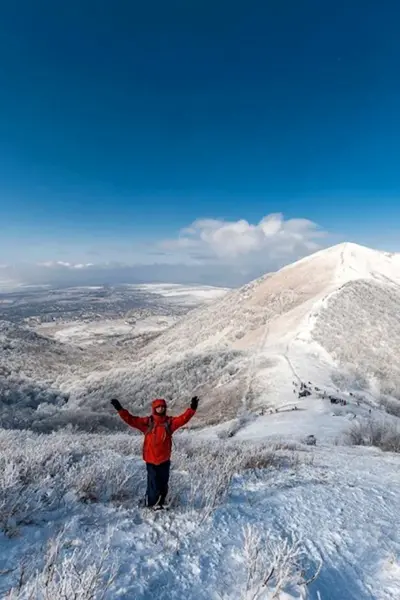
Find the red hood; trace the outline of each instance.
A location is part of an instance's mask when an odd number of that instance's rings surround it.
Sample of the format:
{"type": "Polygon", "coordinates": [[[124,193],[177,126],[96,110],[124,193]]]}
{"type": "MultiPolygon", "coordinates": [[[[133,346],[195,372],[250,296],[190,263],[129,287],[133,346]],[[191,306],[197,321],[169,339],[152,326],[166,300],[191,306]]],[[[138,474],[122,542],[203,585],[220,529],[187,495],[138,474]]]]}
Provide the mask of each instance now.
{"type": "Polygon", "coordinates": [[[152,412],[153,416],[160,418],[165,418],[165,416],[158,415],[155,413],[155,409],[158,407],[165,407],[165,409],[167,409],[167,405],[165,400],[163,399],[154,399],[152,403],[152,412]]]}

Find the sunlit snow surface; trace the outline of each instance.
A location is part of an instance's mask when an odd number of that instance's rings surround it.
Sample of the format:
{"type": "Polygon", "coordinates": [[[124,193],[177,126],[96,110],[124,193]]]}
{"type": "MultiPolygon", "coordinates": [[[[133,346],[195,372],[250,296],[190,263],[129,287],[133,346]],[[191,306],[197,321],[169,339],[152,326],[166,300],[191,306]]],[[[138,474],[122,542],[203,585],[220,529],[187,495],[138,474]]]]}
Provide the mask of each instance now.
{"type": "MultiPolygon", "coordinates": [[[[22,371],[31,360],[33,374],[40,363],[42,380],[50,369],[78,401],[70,401],[77,415],[89,408],[116,420],[109,406],[109,397],[119,397],[134,411],[138,396],[147,402],[139,405],[144,414],[151,390],[171,392],[174,414],[188,405],[191,396],[202,381],[200,408],[188,431],[175,441],[170,497],[180,499],[169,512],[153,514],[136,507],[144,488],[145,468],[141,460],[139,444],[131,451],[134,433],[81,435],[58,433],[32,439],[25,456],[39,464],[39,473],[53,465],[47,478],[33,477],[34,470],[15,460],[31,433],[0,431],[0,463],[3,480],[0,499],[1,516],[11,491],[32,477],[32,508],[21,523],[11,521],[9,534],[0,533],[0,596],[18,581],[18,563],[27,556],[39,570],[43,568],[43,542],[65,524],[68,544],[65,553],[83,551],[92,564],[97,564],[106,547],[105,567],[119,569],[103,600],[304,600],[400,600],[400,456],[370,448],[345,446],[345,432],[354,424],[372,418],[398,424],[397,417],[386,415],[379,403],[381,391],[378,375],[384,383],[398,382],[400,257],[346,244],[316,254],[233,292],[215,292],[214,301],[168,324],[160,315],[147,315],[134,321],[99,319],[97,323],[65,323],[53,333],[54,341],[31,338],[25,330],[4,327],[3,354],[10,353],[6,368],[19,356],[18,369],[22,371]],[[266,572],[255,576],[256,584],[249,585],[250,564],[244,540],[248,526],[262,538],[261,554],[269,557],[278,544],[299,542],[305,557],[294,577],[275,596],[266,572]],[[193,499],[205,492],[208,499],[218,490],[231,452],[225,444],[238,449],[239,459],[225,494],[209,512],[199,507],[193,499]],[[241,458],[251,457],[252,449],[268,446],[278,459],[254,469],[238,467],[241,458]],[[154,331],[165,324],[165,330],[137,352],[134,365],[132,346],[136,331],[154,331]],[[76,365],[68,374],[67,363],[81,363],[91,355],[102,368],[92,374],[90,359],[84,377],[76,365]],[[124,339],[127,344],[103,355],[114,337],[124,339]],[[311,396],[298,398],[300,381],[309,384],[311,396]],[[330,404],[329,394],[346,400],[346,406],[330,404]],[[306,587],[300,583],[320,569],[319,576],[306,587]],[[316,447],[303,444],[309,435],[316,436],[316,447]],[[81,346],[91,343],[88,354],[75,347],[78,340],[81,346]],[[47,510],[34,510],[48,498],[47,510]],[[180,452],[184,441],[191,450],[180,452]]],[[[140,287],[144,293],[169,299],[212,298],[214,291],[160,285],[140,287]]]]}
{"type": "MultiPolygon", "coordinates": [[[[100,562],[106,548],[105,568],[118,571],[104,599],[111,600],[115,598],[145,600],[229,599],[296,600],[395,600],[400,597],[400,531],[397,526],[400,509],[400,456],[381,453],[377,450],[327,445],[322,441],[315,447],[304,446],[281,452],[282,466],[238,473],[232,480],[226,497],[209,514],[183,500],[167,512],[155,514],[138,508],[136,491],[113,501],[111,494],[119,472],[122,480],[130,475],[140,488],[144,485],[144,466],[139,458],[120,455],[118,448],[125,448],[124,436],[102,438],[98,435],[96,444],[88,438],[64,440],[63,456],[68,446],[99,457],[98,478],[104,472],[109,483],[94,503],[80,502],[78,490],[86,490],[85,476],[80,483],[71,471],[71,490],[63,491],[56,509],[29,515],[29,524],[18,526],[18,534],[10,537],[0,534],[0,570],[7,573],[0,582],[2,594],[18,581],[18,565],[23,557],[41,569],[44,561],[44,542],[64,525],[67,544],[63,551],[67,557],[75,552],[75,565],[80,568],[79,557],[95,565],[100,562]],[[292,581],[284,582],[281,593],[273,597],[273,587],[262,585],[262,579],[255,577],[257,585],[248,587],[250,565],[243,538],[248,527],[263,540],[261,551],[281,545],[299,543],[303,557],[292,581]],[[300,585],[301,580],[311,578],[320,569],[319,578],[305,587],[300,585]]],[[[201,466],[201,477],[196,465],[200,460],[199,447],[188,459],[180,459],[171,479],[172,496],[185,480],[195,490],[199,480],[218,485],[219,474],[211,454],[215,443],[211,439],[202,443],[209,445],[209,472],[201,466]]],[[[57,435],[44,442],[57,447],[57,435]]],[[[52,484],[49,480],[46,493],[51,493],[52,484]]]]}
{"type": "Polygon", "coordinates": [[[156,333],[165,330],[176,322],[178,318],[167,316],[154,316],[140,319],[135,322],[129,322],[123,319],[118,319],[98,321],[86,323],[68,323],[60,325],[56,327],[52,324],[44,325],[36,329],[45,335],[49,334],[57,340],[63,342],[71,342],[81,345],[89,345],[95,343],[106,343],[109,338],[113,338],[125,336],[137,336],[149,333],[156,333]]]}
{"type": "Polygon", "coordinates": [[[224,296],[230,290],[227,288],[220,288],[209,286],[195,286],[175,284],[140,284],[142,285],[131,286],[137,289],[148,291],[147,292],[160,295],[170,301],[175,301],[183,304],[196,305],[203,303],[211,302],[216,299],[224,296]]]}

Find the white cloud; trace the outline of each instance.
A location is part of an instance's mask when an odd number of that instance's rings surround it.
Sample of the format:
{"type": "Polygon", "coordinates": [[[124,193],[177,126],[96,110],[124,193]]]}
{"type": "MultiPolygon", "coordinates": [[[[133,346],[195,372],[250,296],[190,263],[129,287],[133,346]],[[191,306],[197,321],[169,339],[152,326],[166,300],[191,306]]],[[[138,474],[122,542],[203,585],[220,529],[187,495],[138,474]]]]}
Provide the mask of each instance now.
{"type": "Polygon", "coordinates": [[[85,269],[94,266],[93,263],[83,263],[85,264],[80,263],[79,264],[75,264],[74,263],[73,268],[78,269],[85,269]]]}
{"type": "Polygon", "coordinates": [[[239,285],[309,254],[327,244],[326,232],[320,230],[314,222],[300,218],[285,220],[282,214],[271,214],[264,217],[254,225],[245,220],[229,221],[213,219],[199,219],[180,231],[176,238],[135,246],[129,252],[129,242],[124,240],[119,252],[108,256],[106,244],[95,249],[99,257],[98,264],[84,261],[95,253],[89,250],[77,252],[76,245],[61,248],[65,260],[42,260],[34,265],[27,263],[2,267],[3,290],[13,282],[26,284],[83,285],[159,282],[196,283],[219,285],[239,285]]]}
{"type": "Polygon", "coordinates": [[[326,235],[314,222],[306,219],[293,219],[285,220],[282,214],[271,214],[261,219],[257,224],[252,224],[243,219],[236,221],[227,221],[211,219],[199,219],[181,231],[177,239],[165,241],[161,244],[165,251],[172,251],[179,252],[183,259],[193,258],[198,262],[211,259],[227,263],[239,261],[250,266],[264,259],[267,270],[269,260],[277,260],[285,258],[297,258],[320,248],[321,239],[326,235]]]}
{"type": "Polygon", "coordinates": [[[37,263],[37,266],[42,267],[51,268],[64,267],[68,269],[80,269],[90,267],[95,265],[92,263],[80,263],[74,264],[69,262],[59,261],[46,261],[44,262],[37,263]]]}

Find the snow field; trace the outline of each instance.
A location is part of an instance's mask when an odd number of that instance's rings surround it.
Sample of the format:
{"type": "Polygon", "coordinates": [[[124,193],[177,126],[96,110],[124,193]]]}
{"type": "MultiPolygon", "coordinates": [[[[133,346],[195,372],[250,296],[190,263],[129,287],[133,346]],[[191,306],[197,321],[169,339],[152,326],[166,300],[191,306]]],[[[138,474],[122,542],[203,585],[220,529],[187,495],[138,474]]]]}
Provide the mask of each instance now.
{"type": "Polygon", "coordinates": [[[152,294],[156,294],[165,298],[169,301],[173,301],[192,306],[196,306],[202,303],[212,302],[212,301],[225,295],[230,289],[204,285],[202,286],[194,286],[170,283],[172,284],[144,284],[132,285],[129,287],[134,287],[152,294]]]}
{"type": "MultiPolygon", "coordinates": [[[[213,427],[176,435],[170,491],[171,511],[156,514],[137,508],[145,488],[145,468],[141,458],[141,438],[131,434],[76,434],[72,429],[42,436],[28,431],[0,431],[0,598],[21,600],[398,600],[400,596],[400,456],[364,446],[369,445],[392,451],[399,449],[398,404],[396,400],[400,379],[397,364],[400,334],[398,321],[400,257],[346,244],[316,254],[222,297],[212,305],[192,312],[144,348],[132,346],[132,332],[122,320],[64,329],[64,345],[7,323],[2,325],[2,358],[8,385],[3,389],[2,425],[9,427],[55,429],[68,421],[99,428],[119,424],[109,406],[110,397],[119,397],[132,410],[145,410],[153,394],[170,398],[173,412],[187,405],[194,389],[202,398],[197,424],[218,423],[213,427]],[[335,406],[315,392],[315,387],[349,400],[347,407],[335,406]],[[62,395],[35,381],[50,377],[70,396],[67,406],[62,395]],[[313,395],[299,399],[293,383],[312,381],[313,395]],[[104,341],[83,352],[70,342],[104,341]],[[315,448],[300,443],[311,433],[318,439],[315,448]],[[106,351],[116,336],[130,343],[106,351]],[[382,417],[384,407],[392,412],[380,424],[373,421],[382,417]],[[348,429],[347,441],[364,447],[342,446],[348,429]]],[[[176,286],[148,288],[172,302],[186,300],[187,290],[176,286]]],[[[144,323],[146,331],[160,325],[150,319],[144,323]]],[[[196,290],[197,300],[210,293],[196,290]]]]}
{"type": "Polygon", "coordinates": [[[175,435],[171,489],[171,510],[158,513],[136,508],[145,488],[145,468],[140,458],[141,438],[131,434],[95,435],[60,432],[47,435],[0,430],[0,573],[0,597],[19,600],[97,599],[178,600],[393,600],[400,596],[400,531],[395,527],[400,509],[400,456],[365,448],[324,446],[203,440],[185,432],[175,435]]]}
{"type": "MultiPolygon", "coordinates": [[[[64,324],[57,326],[52,326],[55,331],[52,337],[61,342],[69,342],[81,345],[89,345],[97,343],[106,343],[109,338],[122,338],[125,336],[139,336],[148,333],[157,333],[162,331],[173,325],[177,321],[177,317],[165,316],[153,316],[139,319],[134,324],[123,319],[106,320],[98,322],[73,324],[64,324]]],[[[46,333],[46,329],[42,326],[36,330],[46,333]]]]}
{"type": "MultiPolygon", "coordinates": [[[[364,403],[378,404],[383,393],[394,397],[400,387],[400,373],[397,359],[400,340],[398,309],[400,298],[397,286],[399,258],[350,244],[344,244],[315,254],[236,290],[226,293],[211,305],[192,311],[151,341],[147,337],[168,322],[155,317],[139,320],[132,327],[121,320],[99,322],[46,328],[57,340],[35,334],[28,329],[4,323],[0,325],[3,348],[0,368],[7,374],[0,380],[0,387],[6,402],[2,412],[0,425],[4,427],[27,427],[43,432],[56,429],[69,422],[84,429],[115,430],[109,406],[111,397],[118,397],[131,411],[142,413],[153,396],[165,397],[176,412],[185,408],[193,392],[202,397],[196,426],[213,425],[236,418],[240,429],[246,424],[241,415],[243,409],[256,413],[278,410],[280,415],[257,425],[262,437],[272,429],[279,435],[313,433],[333,440],[358,410],[354,405],[334,417],[329,403],[298,401],[291,382],[308,381],[330,393],[337,393],[334,379],[348,378],[339,391],[361,391],[364,403]],[[287,413],[295,406],[301,411],[294,422],[287,413]],[[46,390],[50,385],[54,388],[49,398],[46,390]]],[[[143,287],[159,295],[181,294],[188,286],[170,285],[143,287]]]]}

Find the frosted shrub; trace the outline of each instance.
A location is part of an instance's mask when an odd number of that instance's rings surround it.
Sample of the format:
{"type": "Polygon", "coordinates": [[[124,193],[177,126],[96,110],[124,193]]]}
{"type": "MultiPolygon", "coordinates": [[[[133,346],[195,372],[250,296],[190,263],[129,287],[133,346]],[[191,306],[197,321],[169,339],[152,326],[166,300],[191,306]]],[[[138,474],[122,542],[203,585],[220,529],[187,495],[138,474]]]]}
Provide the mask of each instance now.
{"type": "Polygon", "coordinates": [[[268,445],[256,445],[249,443],[238,444],[227,441],[216,440],[212,442],[195,442],[184,437],[177,436],[173,461],[173,469],[172,473],[173,481],[171,488],[174,495],[172,502],[188,508],[201,511],[204,517],[208,515],[223,502],[233,477],[248,469],[266,468],[279,465],[280,460],[272,447],[268,445]]]}
{"type": "Polygon", "coordinates": [[[19,526],[40,519],[43,511],[57,508],[64,502],[66,494],[72,495],[76,501],[89,502],[122,502],[127,499],[132,503],[144,490],[144,473],[142,465],[139,461],[140,443],[136,436],[110,436],[56,433],[49,435],[37,435],[30,432],[21,432],[0,430],[0,528],[9,535],[15,533],[19,526]],[[126,454],[132,457],[128,461],[126,454]]]}
{"type": "Polygon", "coordinates": [[[346,368],[342,367],[341,371],[333,371],[331,375],[331,380],[334,386],[341,390],[341,391],[356,390],[360,391],[367,390],[369,386],[368,380],[363,372],[355,368],[348,367],[346,368]]]}
{"type": "Polygon", "coordinates": [[[106,433],[116,431],[123,431],[125,427],[121,420],[115,418],[115,414],[110,414],[85,410],[64,409],[56,411],[51,414],[48,413],[44,415],[40,412],[35,412],[29,425],[29,428],[39,433],[48,433],[65,429],[67,427],[72,427],[74,431],[79,431],[91,433],[106,433]]]}
{"type": "Polygon", "coordinates": [[[173,363],[169,362],[160,364],[150,360],[140,364],[140,368],[131,368],[127,370],[113,370],[100,377],[89,377],[85,382],[84,387],[76,393],[78,401],[84,400],[85,407],[96,409],[107,404],[111,398],[116,397],[123,399],[135,398],[135,408],[147,406],[151,398],[162,397],[170,401],[186,399],[188,401],[195,390],[208,383],[211,378],[215,379],[227,370],[235,369],[235,363],[243,354],[237,351],[219,351],[219,352],[196,354],[189,354],[182,360],[173,363]]]}
{"type": "Polygon", "coordinates": [[[391,397],[392,400],[396,400],[400,401],[400,380],[393,377],[393,373],[389,373],[385,381],[381,385],[380,390],[384,397],[387,396],[391,397]]]}
{"type": "Polygon", "coordinates": [[[46,402],[43,402],[38,406],[36,411],[36,415],[46,416],[50,416],[55,414],[57,411],[57,407],[53,405],[46,402]]]}
{"type": "MultiPolygon", "coordinates": [[[[143,438],[134,434],[110,434],[104,435],[67,432],[58,432],[47,435],[28,432],[0,430],[0,529],[12,536],[22,526],[31,523],[39,523],[49,511],[77,503],[112,503],[134,508],[144,495],[146,486],[146,471],[141,456],[143,438]]],[[[283,464],[293,464],[295,453],[277,449],[273,446],[217,440],[210,442],[195,441],[185,433],[179,433],[174,436],[174,451],[172,461],[171,502],[183,510],[196,511],[200,519],[205,518],[224,501],[233,477],[249,469],[276,468],[283,464]]]]}
{"type": "Polygon", "coordinates": [[[25,500],[23,496],[23,489],[19,477],[19,472],[15,464],[7,464],[2,459],[0,462],[0,528],[9,535],[12,535],[16,525],[15,517],[23,511],[25,500]]]}
{"type": "Polygon", "coordinates": [[[395,398],[394,398],[383,396],[380,401],[381,406],[384,408],[387,413],[393,416],[400,417],[400,401],[395,398]]]}
{"type": "Polygon", "coordinates": [[[9,436],[9,440],[15,443],[9,446],[0,445],[0,526],[8,535],[12,535],[19,525],[32,522],[44,508],[51,508],[55,506],[59,498],[58,494],[60,489],[57,476],[63,469],[63,458],[53,454],[49,447],[47,453],[40,444],[32,444],[30,439],[26,444],[19,444],[9,436]]]}
{"type": "Polygon", "coordinates": [[[274,537],[270,532],[266,532],[265,537],[261,534],[258,527],[247,525],[243,528],[243,538],[242,559],[246,572],[246,583],[242,595],[242,600],[284,600],[289,597],[304,600],[308,597],[307,586],[319,576],[321,565],[316,568],[311,578],[305,579],[303,573],[307,555],[300,541],[274,537]]]}
{"type": "Polygon", "coordinates": [[[38,383],[28,377],[12,373],[5,376],[0,374],[0,427],[7,428],[23,429],[31,427],[33,418],[45,418],[53,412],[62,408],[66,403],[68,399],[68,395],[59,391],[59,390],[43,383],[38,383]],[[39,412],[36,411],[40,407],[39,412]]]}
{"type": "Polygon", "coordinates": [[[369,419],[356,424],[347,431],[344,439],[351,445],[359,445],[374,446],[379,448],[384,451],[395,452],[400,452],[400,427],[393,422],[384,420],[380,421],[369,419]]]}
{"type": "Polygon", "coordinates": [[[41,569],[28,573],[21,569],[19,581],[6,595],[7,600],[56,600],[60,599],[71,600],[102,600],[106,595],[116,575],[116,570],[114,566],[106,567],[106,560],[109,554],[108,548],[104,548],[98,560],[93,560],[93,548],[73,548],[66,538],[63,531],[58,536],[50,540],[44,558],[44,563],[41,569]]]}
{"type": "Polygon", "coordinates": [[[313,331],[313,337],[342,365],[353,365],[352,370],[345,369],[351,378],[343,386],[351,386],[360,390],[368,389],[374,377],[389,394],[392,387],[399,388],[400,376],[400,364],[392,358],[398,355],[400,332],[400,322],[398,318],[398,310],[400,299],[399,289],[394,286],[383,286],[378,282],[359,280],[345,283],[337,293],[330,296],[326,304],[321,309],[313,331]],[[385,345],[380,344],[385,339],[385,345]],[[367,374],[368,382],[364,375],[367,374]]]}
{"type": "Polygon", "coordinates": [[[66,488],[75,493],[78,499],[84,502],[119,502],[128,499],[135,501],[143,490],[143,476],[138,464],[134,465],[129,461],[123,460],[118,456],[113,460],[105,453],[96,453],[86,456],[66,473],[66,488]]]}
{"type": "Polygon", "coordinates": [[[239,431],[255,418],[254,413],[249,412],[251,411],[244,410],[229,424],[228,428],[220,432],[218,437],[221,439],[228,439],[232,437],[239,431]]]}
{"type": "Polygon", "coordinates": [[[193,509],[210,511],[217,506],[226,493],[238,462],[237,457],[227,453],[220,455],[221,448],[218,444],[211,446],[205,443],[192,444],[187,440],[179,440],[177,435],[173,463],[172,477],[173,481],[171,487],[172,495],[171,502],[193,509]],[[194,471],[190,472],[192,462],[194,471]]]}

